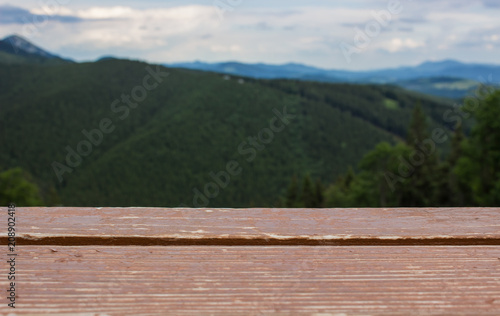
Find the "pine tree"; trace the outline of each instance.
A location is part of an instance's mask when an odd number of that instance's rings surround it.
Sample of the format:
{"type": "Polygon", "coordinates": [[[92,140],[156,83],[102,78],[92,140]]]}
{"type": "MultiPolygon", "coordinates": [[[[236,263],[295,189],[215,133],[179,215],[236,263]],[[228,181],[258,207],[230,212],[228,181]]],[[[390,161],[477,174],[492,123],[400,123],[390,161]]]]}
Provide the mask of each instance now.
{"type": "Polygon", "coordinates": [[[306,175],[304,178],[302,188],[301,200],[303,204],[304,207],[309,208],[314,208],[315,206],[315,195],[311,179],[309,175],[306,175]]]}
{"type": "Polygon", "coordinates": [[[354,172],[351,166],[350,167],[349,165],[347,174],[344,180],[344,185],[347,189],[349,187],[353,180],[354,180],[355,176],[354,172]]]}
{"type": "Polygon", "coordinates": [[[288,188],[287,191],[285,202],[285,207],[290,208],[297,207],[298,205],[298,192],[299,190],[297,177],[294,175],[292,178],[288,188]]]}
{"type": "Polygon", "coordinates": [[[436,143],[430,137],[427,129],[426,116],[419,103],[415,107],[413,112],[411,121],[407,136],[407,144],[411,149],[410,156],[404,158],[414,171],[405,184],[404,194],[401,201],[402,206],[414,207],[435,206],[439,195],[439,189],[436,185],[436,177],[438,174],[438,165],[439,161],[437,153],[436,143]]]}
{"type": "Polygon", "coordinates": [[[454,134],[451,143],[451,152],[448,158],[448,162],[453,168],[457,163],[459,159],[462,155],[463,151],[462,147],[465,136],[463,132],[463,128],[461,124],[457,124],[455,128],[454,134]]]}
{"type": "Polygon", "coordinates": [[[477,122],[472,131],[470,139],[463,142],[464,153],[462,158],[459,158],[455,171],[459,176],[463,184],[468,186],[473,193],[473,198],[476,205],[483,206],[498,206],[500,203],[500,125],[498,119],[500,116],[500,90],[485,98],[473,113],[477,122]]]}
{"type": "Polygon", "coordinates": [[[324,205],[324,188],[322,183],[320,179],[317,179],[315,185],[315,194],[314,207],[317,208],[322,208],[324,205]]]}
{"type": "Polygon", "coordinates": [[[414,147],[416,145],[429,138],[429,134],[427,130],[427,125],[426,120],[427,118],[421,107],[420,102],[418,102],[413,111],[411,120],[409,128],[407,134],[407,138],[406,142],[410,147],[414,147]]]}
{"type": "Polygon", "coordinates": [[[472,193],[467,184],[462,181],[455,172],[459,161],[464,154],[463,149],[466,138],[463,132],[462,124],[457,124],[451,143],[452,145],[451,152],[447,160],[447,163],[449,167],[448,181],[449,185],[449,205],[458,207],[463,206],[473,205],[473,200],[472,193]]]}

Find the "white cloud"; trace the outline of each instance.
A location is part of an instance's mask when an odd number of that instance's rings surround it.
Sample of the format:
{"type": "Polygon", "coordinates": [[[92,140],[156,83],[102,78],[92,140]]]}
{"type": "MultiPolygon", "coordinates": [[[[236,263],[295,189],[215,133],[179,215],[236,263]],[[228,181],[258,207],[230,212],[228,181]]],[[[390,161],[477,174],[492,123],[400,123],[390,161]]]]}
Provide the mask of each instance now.
{"type": "Polygon", "coordinates": [[[70,16],[76,16],[85,19],[105,19],[116,18],[129,17],[133,16],[134,12],[133,8],[120,6],[110,7],[92,7],[87,9],[79,10],[73,10],[66,8],[55,7],[53,8],[45,6],[44,6],[30,10],[32,13],[41,15],[46,14],[56,14],[70,16]]]}
{"type": "Polygon", "coordinates": [[[393,53],[396,52],[406,49],[413,49],[424,46],[424,44],[420,42],[418,42],[410,38],[403,39],[399,38],[393,38],[392,40],[387,43],[385,47],[388,51],[393,53]]]}
{"type": "MultiPolygon", "coordinates": [[[[230,12],[226,12],[222,21],[210,1],[204,2],[210,5],[182,5],[171,7],[158,7],[158,2],[144,2],[141,9],[128,4],[105,6],[92,2],[71,2],[58,8],[33,8],[29,12],[42,15],[50,12],[62,16],[80,18],[82,22],[64,23],[62,19],[53,19],[42,25],[37,26],[37,32],[32,37],[26,36],[37,44],[57,53],[81,60],[93,59],[106,55],[144,59],[156,62],[168,62],[198,60],[213,61],[238,60],[249,62],[283,63],[293,61],[329,68],[367,69],[406,64],[433,58],[439,59],[463,57],[484,58],[492,62],[499,46],[500,34],[494,30],[500,29],[499,10],[491,6],[486,9],[480,0],[433,1],[425,0],[409,2],[402,0],[404,9],[402,13],[394,16],[391,23],[382,29],[379,35],[371,39],[370,45],[355,58],[356,62],[348,65],[339,49],[340,42],[352,43],[356,26],[362,28],[373,19],[371,11],[387,9],[387,1],[359,0],[330,2],[313,0],[306,6],[300,1],[284,1],[282,6],[259,0],[245,2],[230,12]],[[472,43],[478,47],[482,47],[484,52],[472,51],[461,43],[472,43]]],[[[22,35],[25,25],[3,24],[0,35],[15,33],[22,35]]]]}
{"type": "Polygon", "coordinates": [[[243,49],[238,45],[225,46],[219,45],[214,45],[210,47],[211,51],[214,52],[218,53],[222,52],[226,53],[227,52],[239,52],[243,49]]]}

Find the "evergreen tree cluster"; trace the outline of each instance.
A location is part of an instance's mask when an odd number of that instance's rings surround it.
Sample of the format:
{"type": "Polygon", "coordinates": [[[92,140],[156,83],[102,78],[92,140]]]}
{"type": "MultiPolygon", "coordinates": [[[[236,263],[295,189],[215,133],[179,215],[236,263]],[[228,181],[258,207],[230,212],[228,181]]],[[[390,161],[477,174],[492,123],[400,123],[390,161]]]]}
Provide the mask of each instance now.
{"type": "Polygon", "coordinates": [[[293,176],[290,184],[287,190],[286,197],[284,203],[284,207],[289,208],[299,208],[303,207],[308,208],[319,208],[323,207],[324,203],[324,197],[323,193],[324,189],[321,180],[317,179],[314,183],[308,173],[303,179],[301,185],[299,185],[299,182],[296,176],[293,176]]]}
{"type": "MultiPolygon", "coordinates": [[[[460,120],[451,135],[439,128],[430,131],[428,125],[429,119],[418,103],[414,108],[406,139],[393,145],[386,142],[380,143],[359,162],[356,174],[350,167],[346,174],[338,177],[336,181],[328,186],[324,192],[324,207],[393,207],[500,206],[500,120],[500,91],[493,92],[489,93],[473,107],[465,105],[462,113],[467,113],[467,117],[473,117],[475,124],[467,138],[460,120]],[[452,147],[446,155],[439,151],[438,145],[448,141],[452,147]]],[[[297,181],[293,178],[286,197],[286,206],[291,205],[291,189],[297,181]]]]}

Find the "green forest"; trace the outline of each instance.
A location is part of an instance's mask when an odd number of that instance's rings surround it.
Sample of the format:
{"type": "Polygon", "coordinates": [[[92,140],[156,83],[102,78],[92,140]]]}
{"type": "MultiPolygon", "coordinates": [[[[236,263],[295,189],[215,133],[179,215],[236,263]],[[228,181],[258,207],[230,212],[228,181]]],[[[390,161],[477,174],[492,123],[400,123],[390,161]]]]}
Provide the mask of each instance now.
{"type": "Polygon", "coordinates": [[[427,122],[427,116],[419,105],[415,107],[405,140],[392,145],[383,141],[363,157],[357,166],[357,173],[351,168],[325,188],[319,177],[314,183],[309,175],[305,175],[300,183],[296,176],[292,177],[282,204],[287,207],[305,207],[309,208],[330,207],[425,207],[498,206],[500,202],[500,125],[497,118],[500,114],[500,91],[495,92],[482,90],[479,98],[468,98],[456,116],[457,123],[451,136],[440,128],[430,131],[427,122]],[[464,134],[462,121],[473,117],[475,122],[468,137],[464,134]],[[436,145],[450,142],[451,147],[450,152],[443,156],[436,145]]]}
{"type": "Polygon", "coordinates": [[[332,84],[291,80],[262,80],[243,78],[228,78],[215,73],[169,68],[129,60],[107,59],[89,63],[67,63],[44,65],[22,64],[3,65],[0,69],[0,198],[3,204],[13,202],[19,205],[205,207],[336,207],[496,205],[500,197],[500,127],[495,118],[500,110],[499,93],[486,92],[472,105],[460,100],[441,99],[387,85],[332,84]],[[156,74],[158,84],[153,88],[144,90],[146,76],[154,79],[156,74]],[[139,91],[147,91],[140,98],[139,91]]]}

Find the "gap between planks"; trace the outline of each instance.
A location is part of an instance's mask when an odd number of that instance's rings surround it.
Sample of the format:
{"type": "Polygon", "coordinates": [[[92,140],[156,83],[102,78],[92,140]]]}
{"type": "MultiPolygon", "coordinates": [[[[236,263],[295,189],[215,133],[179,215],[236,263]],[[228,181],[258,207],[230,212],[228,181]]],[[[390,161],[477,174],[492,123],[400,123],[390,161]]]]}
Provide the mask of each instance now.
{"type": "MultiPolygon", "coordinates": [[[[328,239],[290,238],[283,239],[275,238],[166,238],[156,237],[122,236],[103,237],[93,236],[54,236],[40,237],[26,235],[17,237],[16,242],[20,245],[36,245],[41,246],[45,245],[58,246],[500,246],[500,238],[484,238],[478,237],[456,238],[435,237],[429,238],[392,238],[388,239],[374,238],[350,238],[328,239]]],[[[7,244],[7,237],[0,237],[0,242],[7,244]]]]}

